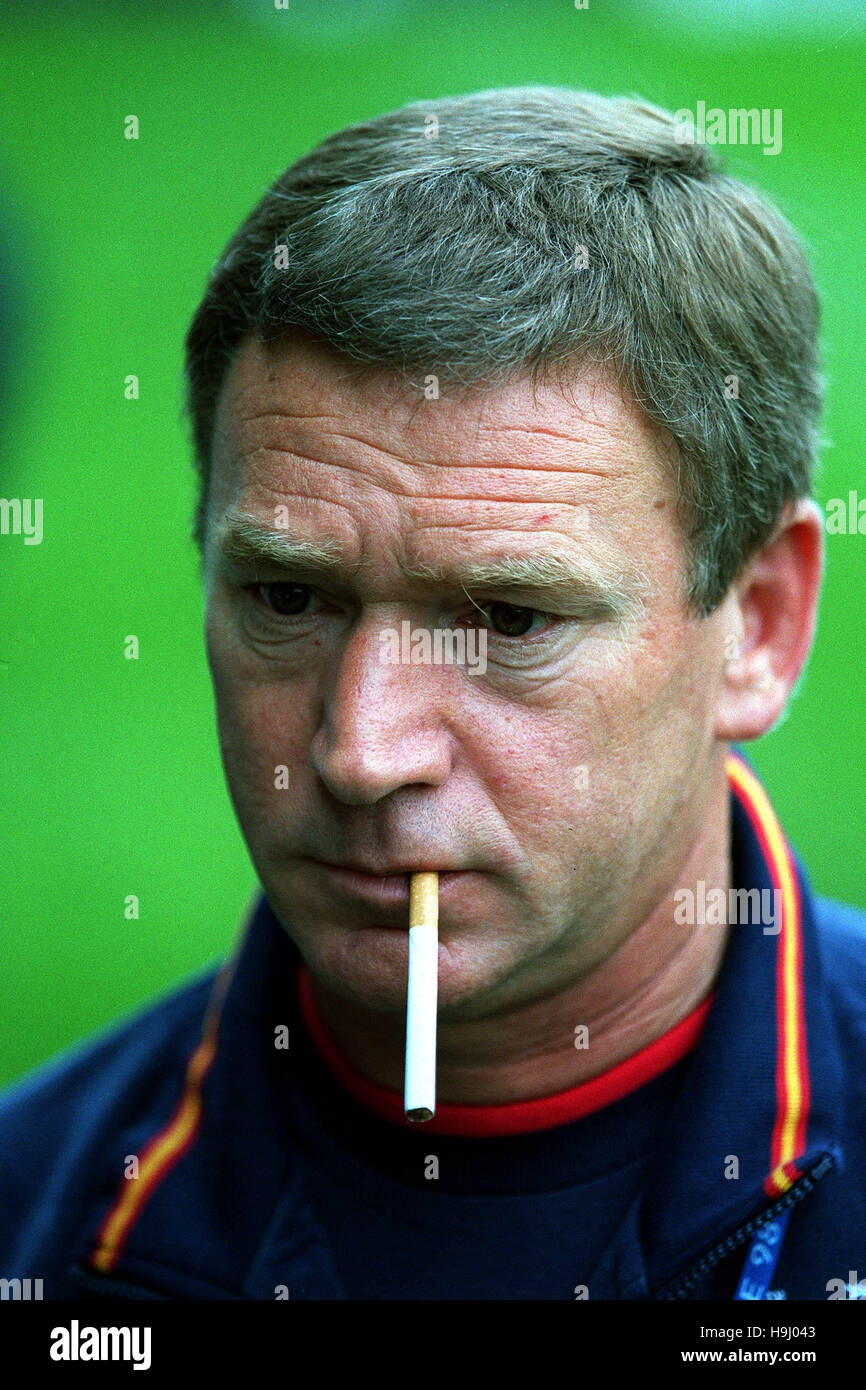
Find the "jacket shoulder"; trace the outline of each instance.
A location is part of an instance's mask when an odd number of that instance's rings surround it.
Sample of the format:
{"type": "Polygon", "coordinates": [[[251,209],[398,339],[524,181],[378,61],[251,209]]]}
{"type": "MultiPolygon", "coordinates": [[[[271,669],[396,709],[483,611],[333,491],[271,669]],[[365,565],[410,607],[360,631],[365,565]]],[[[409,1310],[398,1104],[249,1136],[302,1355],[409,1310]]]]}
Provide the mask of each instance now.
{"type": "Polygon", "coordinates": [[[840,953],[847,963],[863,963],[866,959],[866,913],[854,906],[824,897],[814,896],[812,900],[819,934],[823,942],[832,946],[832,955],[840,953]]]}
{"type": "Polygon", "coordinates": [[[866,913],[848,904],[816,896],[812,899],[817,930],[819,951],[823,970],[831,991],[842,1012],[863,1033],[866,1014],[866,913]]]}
{"type": "Polygon", "coordinates": [[[96,1078],[104,1081],[106,1070],[120,1074],[158,1058],[164,1046],[185,1025],[201,1018],[218,967],[210,966],[182,984],[175,985],[163,996],[108,1024],[31,1069],[0,1093],[0,1126],[5,1127],[34,1108],[55,1102],[70,1106],[81,1099],[81,1092],[89,1089],[96,1078]]]}
{"type": "Polygon", "coordinates": [[[26,1274],[27,1253],[42,1243],[35,1237],[75,1219],[76,1196],[89,1186],[81,1177],[94,1171],[94,1157],[136,1113],[146,1117],[173,1104],[189,1057],[197,1042],[218,965],[211,965],[149,1004],[103,1028],[26,1073],[0,1095],[0,1205],[4,1217],[0,1229],[0,1271],[11,1267],[13,1274],[26,1274]]]}

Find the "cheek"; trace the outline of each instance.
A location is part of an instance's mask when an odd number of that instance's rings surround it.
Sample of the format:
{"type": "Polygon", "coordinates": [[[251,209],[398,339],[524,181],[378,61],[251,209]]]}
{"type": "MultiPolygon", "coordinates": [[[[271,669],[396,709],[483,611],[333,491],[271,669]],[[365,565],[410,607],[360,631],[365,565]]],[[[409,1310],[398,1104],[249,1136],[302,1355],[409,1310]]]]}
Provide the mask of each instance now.
{"type": "Polygon", "coordinates": [[[228,680],[218,691],[220,737],[224,747],[230,752],[236,776],[249,781],[264,782],[265,788],[272,786],[276,767],[285,764],[294,782],[299,767],[307,764],[306,751],[308,742],[300,706],[294,703],[289,709],[283,697],[273,689],[237,680],[228,680]]]}
{"type": "Polygon", "coordinates": [[[489,721],[474,746],[474,764],[478,777],[499,815],[523,844],[550,845],[566,835],[573,834],[573,812],[578,800],[577,783],[585,784],[585,772],[597,757],[595,748],[589,746],[582,731],[584,722],[568,711],[541,716],[534,710],[512,718],[499,728],[489,721]]]}
{"type": "Polygon", "coordinates": [[[276,692],[238,681],[228,681],[218,695],[218,726],[222,762],[229,793],[245,838],[254,856],[265,853],[270,842],[281,837],[304,815],[310,799],[308,745],[304,740],[296,715],[286,717],[284,701],[274,697],[276,692]]]}
{"type": "Polygon", "coordinates": [[[490,720],[477,735],[482,777],[498,809],[522,841],[550,855],[580,844],[590,858],[615,846],[624,827],[641,822],[657,800],[657,777],[665,765],[679,766],[700,731],[696,708],[701,692],[687,682],[680,645],[668,633],[669,653],[660,648],[657,634],[649,633],[646,640],[610,652],[556,690],[556,707],[513,714],[498,727],[490,720]]]}

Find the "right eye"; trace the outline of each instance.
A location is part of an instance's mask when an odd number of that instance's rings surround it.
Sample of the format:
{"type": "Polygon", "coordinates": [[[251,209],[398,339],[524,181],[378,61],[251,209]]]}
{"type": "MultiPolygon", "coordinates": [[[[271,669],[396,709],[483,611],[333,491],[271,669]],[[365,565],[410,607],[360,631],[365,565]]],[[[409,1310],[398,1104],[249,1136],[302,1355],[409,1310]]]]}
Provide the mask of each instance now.
{"type": "Polygon", "coordinates": [[[250,586],[251,590],[255,596],[259,597],[270,610],[279,616],[296,616],[302,614],[312,596],[312,590],[306,585],[287,582],[278,582],[274,583],[261,583],[250,586]]]}

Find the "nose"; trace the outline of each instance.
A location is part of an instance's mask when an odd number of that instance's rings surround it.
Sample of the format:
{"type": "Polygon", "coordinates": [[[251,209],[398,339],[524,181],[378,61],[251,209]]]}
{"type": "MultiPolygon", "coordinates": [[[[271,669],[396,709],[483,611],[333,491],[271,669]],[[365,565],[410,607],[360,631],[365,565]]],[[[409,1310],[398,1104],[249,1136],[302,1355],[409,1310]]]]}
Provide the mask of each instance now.
{"type": "Polygon", "coordinates": [[[443,667],[389,661],[382,623],[356,626],[342,651],[336,671],[324,697],[322,721],[310,745],[310,761],[332,796],[349,805],[372,805],[398,789],[414,785],[441,785],[451,769],[453,734],[444,717],[447,692],[453,691],[452,672],[443,667]]]}

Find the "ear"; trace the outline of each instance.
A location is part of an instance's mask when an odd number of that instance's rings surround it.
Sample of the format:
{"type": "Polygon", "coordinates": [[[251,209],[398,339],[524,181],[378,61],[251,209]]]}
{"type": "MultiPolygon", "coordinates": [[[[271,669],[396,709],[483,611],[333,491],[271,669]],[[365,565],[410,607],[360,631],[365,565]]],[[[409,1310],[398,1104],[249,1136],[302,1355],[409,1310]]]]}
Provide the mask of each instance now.
{"type": "Polygon", "coordinates": [[[737,742],[757,738],[770,730],[780,718],[808,656],[813,639],[823,564],[823,513],[811,499],[789,504],[771,540],[751,559],[724,599],[719,630],[723,637],[725,662],[717,709],[716,736],[721,740],[737,742]]]}

